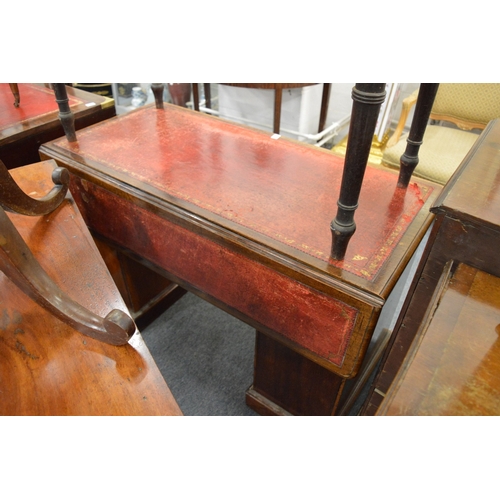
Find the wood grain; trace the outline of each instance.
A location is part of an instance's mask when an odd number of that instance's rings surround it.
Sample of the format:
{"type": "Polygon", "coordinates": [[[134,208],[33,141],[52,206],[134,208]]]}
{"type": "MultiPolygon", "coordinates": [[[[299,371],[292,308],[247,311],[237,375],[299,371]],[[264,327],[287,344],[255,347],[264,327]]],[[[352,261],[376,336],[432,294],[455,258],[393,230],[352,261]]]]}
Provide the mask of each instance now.
{"type": "MultiPolygon", "coordinates": [[[[84,336],[46,311],[24,294],[2,272],[0,279],[0,375],[1,384],[0,415],[182,415],[180,410],[138,331],[125,346],[115,347],[84,336]]],[[[70,195],[59,208],[49,215],[37,217],[9,214],[10,218],[37,259],[51,277],[69,296],[99,316],[104,316],[114,308],[128,312],[70,195]]],[[[51,166],[45,163],[12,170],[12,174],[21,187],[34,196],[43,195],[51,189],[51,166]]]]}

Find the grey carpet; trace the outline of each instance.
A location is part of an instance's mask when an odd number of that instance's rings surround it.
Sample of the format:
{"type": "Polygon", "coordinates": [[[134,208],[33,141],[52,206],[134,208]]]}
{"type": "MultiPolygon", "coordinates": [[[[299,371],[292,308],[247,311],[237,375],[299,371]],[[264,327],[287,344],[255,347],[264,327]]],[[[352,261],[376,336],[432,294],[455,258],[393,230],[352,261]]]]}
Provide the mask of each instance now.
{"type": "Polygon", "coordinates": [[[191,293],[189,292],[146,328],[141,333],[154,359],[184,414],[188,416],[253,416],[258,415],[245,404],[245,392],[252,383],[255,330],[251,327],[191,293]]]}

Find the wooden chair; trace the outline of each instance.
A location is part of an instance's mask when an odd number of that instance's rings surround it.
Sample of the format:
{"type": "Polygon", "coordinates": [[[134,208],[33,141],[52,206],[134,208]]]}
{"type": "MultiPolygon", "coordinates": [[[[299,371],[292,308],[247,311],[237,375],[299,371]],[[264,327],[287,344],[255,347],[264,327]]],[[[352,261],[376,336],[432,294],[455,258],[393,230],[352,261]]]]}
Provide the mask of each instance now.
{"type": "MultiPolygon", "coordinates": [[[[423,143],[419,153],[419,163],[414,173],[418,176],[444,185],[459,165],[478,138],[478,134],[473,132],[484,129],[488,122],[495,118],[500,117],[500,84],[481,84],[477,83],[467,84],[448,83],[440,85],[430,115],[430,119],[442,122],[438,124],[431,124],[427,126],[423,143]]],[[[394,134],[389,140],[383,154],[382,162],[392,168],[400,168],[400,159],[405,149],[408,134],[402,134],[411,110],[417,99],[418,90],[403,101],[402,112],[394,134]]]]}
{"type": "Polygon", "coordinates": [[[0,271],[0,377],[2,381],[1,415],[181,415],[180,411],[134,324],[108,272],[72,198],[68,191],[69,173],[57,167],[52,160],[8,171],[0,162],[0,271]]]}
{"type": "MultiPolygon", "coordinates": [[[[307,86],[316,85],[312,83],[223,83],[223,85],[246,88],[269,90],[274,90],[274,102],[273,133],[278,134],[280,133],[282,98],[283,90],[289,89],[300,88],[307,86]]],[[[331,83],[324,83],[323,88],[318,132],[322,132],[325,127],[331,90],[331,83]]],[[[199,111],[199,94],[198,83],[192,83],[193,95],[194,109],[199,111]]],[[[210,84],[204,84],[204,91],[207,109],[211,107],[211,103],[210,84]]]]}
{"type": "MultiPolygon", "coordinates": [[[[162,270],[166,277],[252,325],[257,331],[253,384],[247,393],[247,403],[261,414],[334,415],[342,403],[346,380],[357,377],[382,308],[432,220],[429,208],[441,189],[435,184],[420,180],[409,185],[392,170],[366,165],[380,106],[385,96],[385,84],[356,84],[353,90],[353,110],[345,159],[325,149],[281,138],[162,101],[162,84],[153,84],[156,106],[147,106],[79,132],[76,142],[62,138],[40,147],[42,159],[53,159],[71,172],[71,190],[88,226],[96,233],[162,270]]],[[[417,108],[430,111],[432,92],[423,84],[417,108]]],[[[410,162],[401,169],[410,177],[414,162],[410,162]]],[[[429,117],[417,112],[419,126],[429,117]]]]}

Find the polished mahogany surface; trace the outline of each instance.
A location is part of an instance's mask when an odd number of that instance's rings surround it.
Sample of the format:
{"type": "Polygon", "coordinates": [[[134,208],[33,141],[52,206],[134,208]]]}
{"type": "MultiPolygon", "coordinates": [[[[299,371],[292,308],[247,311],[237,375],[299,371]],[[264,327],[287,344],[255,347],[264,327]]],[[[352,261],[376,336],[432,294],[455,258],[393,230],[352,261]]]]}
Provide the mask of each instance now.
{"type": "Polygon", "coordinates": [[[396,378],[379,411],[378,415],[500,415],[500,278],[475,269],[464,264],[460,264],[441,297],[428,327],[416,338],[403,368],[396,378]]]}
{"type": "MultiPolygon", "coordinates": [[[[127,344],[119,347],[109,345],[83,335],[55,317],[24,294],[1,272],[0,279],[0,376],[1,383],[0,415],[181,415],[180,410],[138,331],[127,344]]],[[[16,214],[9,216],[32,252],[49,275],[70,297],[102,318],[115,308],[128,313],[72,198],[69,194],[58,209],[46,216],[32,217],[16,214]]],[[[52,187],[50,163],[45,162],[11,170],[12,175],[22,188],[33,197],[45,195],[52,187]]]]}
{"type": "MultiPolygon", "coordinates": [[[[335,276],[345,271],[372,282],[434,190],[433,184],[417,181],[411,184],[406,194],[396,188],[397,176],[393,171],[373,168],[367,170],[356,218],[358,229],[350,244],[345,261],[331,261],[329,257],[331,242],[330,223],[336,212],[336,200],[342,173],[343,159],[323,149],[280,139],[276,140],[264,133],[229,123],[174,106],[166,106],[165,111],[148,107],[80,132],[77,143],[71,145],[64,139],[54,142],[51,147],[91,166],[95,166],[118,179],[202,216],[214,218],[220,224],[255,240],[263,241],[278,250],[287,253],[293,252],[294,257],[314,263],[315,267],[335,276]]],[[[357,281],[342,273],[346,281],[357,281]]]]}
{"type": "Polygon", "coordinates": [[[462,164],[457,173],[451,180],[450,184],[436,202],[435,212],[455,213],[465,220],[493,227],[500,227],[500,181],[500,170],[498,166],[500,162],[500,119],[489,123],[488,127],[482,134],[476,144],[462,164]],[[465,168],[469,162],[473,162],[473,168],[465,168]]]}

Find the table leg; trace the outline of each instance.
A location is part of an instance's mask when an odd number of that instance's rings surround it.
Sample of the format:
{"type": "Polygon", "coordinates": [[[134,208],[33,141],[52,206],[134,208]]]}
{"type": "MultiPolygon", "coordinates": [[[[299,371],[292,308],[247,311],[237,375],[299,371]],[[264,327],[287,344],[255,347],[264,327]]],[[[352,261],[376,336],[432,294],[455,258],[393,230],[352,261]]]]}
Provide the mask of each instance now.
{"type": "Polygon", "coordinates": [[[344,385],[345,380],[261,332],[257,331],[254,367],[254,377],[253,384],[247,392],[246,397],[247,405],[254,409],[257,413],[264,415],[293,415],[326,416],[334,414],[344,385]]]}

